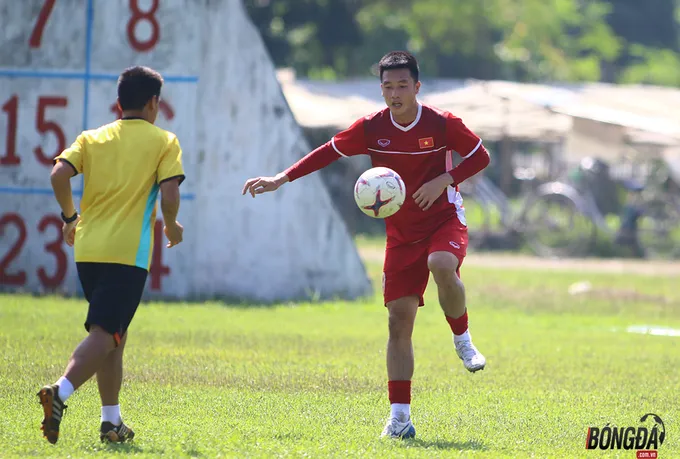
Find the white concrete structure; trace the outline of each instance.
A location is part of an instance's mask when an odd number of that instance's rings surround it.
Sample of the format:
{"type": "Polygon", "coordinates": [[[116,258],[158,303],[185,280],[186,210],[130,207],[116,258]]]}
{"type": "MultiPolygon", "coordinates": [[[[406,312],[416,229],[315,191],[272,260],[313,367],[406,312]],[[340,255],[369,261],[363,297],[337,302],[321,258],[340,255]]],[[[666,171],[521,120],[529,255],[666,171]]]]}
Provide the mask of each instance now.
{"type": "MultiPolygon", "coordinates": [[[[185,227],[185,243],[168,251],[158,237],[148,289],[149,296],[165,298],[230,297],[259,301],[338,297],[353,298],[370,292],[371,287],[357,251],[318,174],[288,185],[275,194],[253,198],[240,196],[243,181],[253,175],[274,175],[309,150],[280,90],[272,64],[261,40],[239,0],[212,1],[208,0],[0,0],[0,290],[12,290],[76,292],[78,283],[71,249],[59,242],[59,209],[52,196],[49,182],[50,160],[81,131],[113,121],[117,76],[123,68],[135,64],[148,65],[160,71],[166,79],[162,97],[165,105],[158,125],[177,133],[183,148],[187,179],[182,186],[183,199],[179,218],[185,227]]],[[[76,194],[82,187],[81,178],[72,181],[76,194]]]]}

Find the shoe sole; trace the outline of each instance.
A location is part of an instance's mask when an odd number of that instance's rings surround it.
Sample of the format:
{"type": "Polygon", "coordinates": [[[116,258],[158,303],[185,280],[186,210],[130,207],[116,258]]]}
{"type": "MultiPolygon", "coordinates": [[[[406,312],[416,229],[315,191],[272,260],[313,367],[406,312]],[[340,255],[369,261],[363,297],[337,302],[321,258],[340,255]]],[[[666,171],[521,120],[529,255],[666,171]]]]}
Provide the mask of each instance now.
{"type": "Polygon", "coordinates": [[[51,424],[52,424],[53,406],[54,395],[51,390],[48,391],[45,387],[37,393],[44,412],[44,417],[41,429],[43,432],[43,437],[47,439],[52,444],[56,444],[58,440],[59,431],[53,430],[51,424]]]}
{"type": "Polygon", "coordinates": [[[415,429],[413,425],[411,425],[411,426],[407,432],[403,434],[400,438],[403,440],[406,440],[413,439],[416,437],[416,433],[415,429]]]}
{"type": "Polygon", "coordinates": [[[122,443],[133,441],[135,433],[128,428],[128,434],[124,437],[121,438],[118,433],[112,430],[108,432],[100,434],[100,438],[101,442],[122,443]]]}
{"type": "Polygon", "coordinates": [[[415,428],[412,424],[406,431],[398,435],[392,435],[382,434],[380,438],[382,439],[386,438],[389,439],[398,440],[396,439],[406,440],[415,438],[416,434],[415,428]]]}
{"type": "Polygon", "coordinates": [[[408,433],[406,433],[402,435],[381,435],[380,439],[401,440],[405,440],[414,439],[415,437],[415,433],[411,434],[407,432],[408,433]]]}
{"type": "Polygon", "coordinates": [[[131,442],[134,438],[134,434],[132,434],[127,437],[121,439],[116,432],[110,431],[105,434],[101,434],[100,437],[101,442],[120,443],[131,442]]]}
{"type": "MultiPolygon", "coordinates": [[[[464,368],[469,371],[469,372],[474,373],[481,370],[485,370],[484,369],[486,365],[486,361],[483,365],[481,365],[473,367],[468,367],[464,365],[464,368]]],[[[462,362],[463,362],[463,359],[459,357],[462,362]]]]}
{"type": "Polygon", "coordinates": [[[106,442],[117,443],[121,442],[121,441],[117,433],[113,431],[110,431],[106,433],[101,435],[100,438],[102,442],[106,442]]]}

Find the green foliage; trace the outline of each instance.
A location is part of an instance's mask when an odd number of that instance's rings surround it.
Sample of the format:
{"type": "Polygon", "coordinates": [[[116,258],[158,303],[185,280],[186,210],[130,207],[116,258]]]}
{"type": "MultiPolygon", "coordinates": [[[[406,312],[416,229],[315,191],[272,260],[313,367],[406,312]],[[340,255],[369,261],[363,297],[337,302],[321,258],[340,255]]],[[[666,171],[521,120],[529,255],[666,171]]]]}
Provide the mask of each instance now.
{"type": "MultiPolygon", "coordinates": [[[[504,17],[496,25],[501,32],[501,39],[497,45],[501,59],[509,63],[514,63],[518,73],[518,79],[538,80],[553,79],[569,81],[574,80],[596,80],[600,78],[600,62],[615,59],[620,51],[620,42],[603,20],[609,10],[608,5],[600,2],[591,2],[581,9],[575,0],[558,0],[554,2],[546,2],[539,0],[523,1],[513,15],[504,17]]],[[[513,1],[499,0],[499,7],[513,5],[513,1]]]]}
{"type": "Polygon", "coordinates": [[[669,86],[680,86],[680,54],[674,52],[668,49],[652,49],[646,48],[640,45],[637,45],[631,48],[631,54],[636,58],[636,62],[629,66],[622,74],[619,80],[622,83],[640,83],[657,84],[669,86]]]}
{"type": "Polygon", "coordinates": [[[660,0],[653,5],[633,0],[594,0],[586,2],[575,0],[445,0],[245,0],[250,14],[262,34],[276,64],[295,68],[301,76],[324,79],[369,75],[378,59],[391,49],[407,49],[417,54],[425,77],[498,78],[526,81],[606,81],[639,82],[670,85],[678,85],[678,58],[680,8],[674,0],[660,0]]]}

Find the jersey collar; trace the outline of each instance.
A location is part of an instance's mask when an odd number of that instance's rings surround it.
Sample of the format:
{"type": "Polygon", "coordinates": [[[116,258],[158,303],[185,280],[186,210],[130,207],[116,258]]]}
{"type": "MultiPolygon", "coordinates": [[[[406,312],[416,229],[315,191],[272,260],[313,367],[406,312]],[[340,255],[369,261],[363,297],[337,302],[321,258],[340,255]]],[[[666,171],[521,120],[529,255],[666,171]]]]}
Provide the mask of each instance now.
{"type": "Polygon", "coordinates": [[[405,127],[396,122],[393,117],[391,111],[390,112],[390,117],[391,121],[394,126],[402,131],[406,132],[416,126],[419,121],[421,117],[422,111],[422,106],[418,101],[418,108],[417,115],[415,119],[412,123],[405,127]]]}

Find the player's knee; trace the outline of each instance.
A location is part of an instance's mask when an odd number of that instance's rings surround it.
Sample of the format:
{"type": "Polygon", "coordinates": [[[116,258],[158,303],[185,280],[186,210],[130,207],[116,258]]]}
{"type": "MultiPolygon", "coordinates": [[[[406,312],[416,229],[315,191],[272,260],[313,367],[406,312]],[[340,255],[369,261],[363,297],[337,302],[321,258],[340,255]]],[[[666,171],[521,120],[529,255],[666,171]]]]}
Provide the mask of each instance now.
{"type": "Polygon", "coordinates": [[[389,330],[389,335],[391,339],[407,339],[411,337],[413,329],[413,321],[405,317],[396,315],[390,315],[388,324],[389,330]]]}
{"type": "Polygon", "coordinates": [[[388,321],[389,334],[391,339],[410,339],[414,327],[415,317],[418,306],[418,297],[409,297],[388,303],[389,316],[388,321]]]}
{"type": "Polygon", "coordinates": [[[434,252],[428,256],[428,268],[433,275],[435,281],[439,284],[443,282],[456,282],[457,277],[456,272],[459,262],[455,255],[447,252],[434,252]]]}

